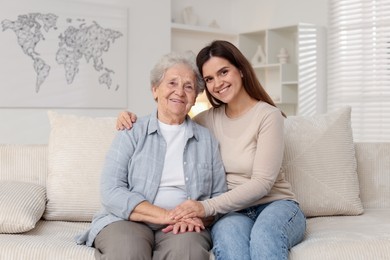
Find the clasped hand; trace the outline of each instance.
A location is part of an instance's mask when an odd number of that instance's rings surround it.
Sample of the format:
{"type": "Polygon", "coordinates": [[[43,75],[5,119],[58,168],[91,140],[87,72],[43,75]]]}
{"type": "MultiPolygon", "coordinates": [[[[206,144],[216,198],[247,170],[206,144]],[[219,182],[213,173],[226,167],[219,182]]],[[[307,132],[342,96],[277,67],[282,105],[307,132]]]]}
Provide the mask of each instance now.
{"type": "Polygon", "coordinates": [[[178,220],[176,223],[168,225],[168,226],[162,229],[162,231],[166,233],[171,232],[174,234],[189,232],[201,232],[201,230],[205,229],[205,227],[202,220],[199,218],[193,217],[195,218],[190,218],[178,220]]]}
{"type": "Polygon", "coordinates": [[[202,218],[206,217],[205,216],[205,211],[203,206],[200,202],[193,200],[187,200],[182,203],[177,206],[177,207],[170,211],[170,217],[175,220],[179,220],[184,219],[197,217],[202,218]]]}
{"type": "Polygon", "coordinates": [[[165,228],[161,230],[166,233],[172,231],[174,234],[188,232],[194,232],[192,231],[200,232],[205,227],[201,218],[205,217],[205,212],[203,207],[200,202],[191,200],[187,200],[179,205],[175,208],[169,212],[169,218],[173,220],[178,222],[169,225],[165,228]]]}

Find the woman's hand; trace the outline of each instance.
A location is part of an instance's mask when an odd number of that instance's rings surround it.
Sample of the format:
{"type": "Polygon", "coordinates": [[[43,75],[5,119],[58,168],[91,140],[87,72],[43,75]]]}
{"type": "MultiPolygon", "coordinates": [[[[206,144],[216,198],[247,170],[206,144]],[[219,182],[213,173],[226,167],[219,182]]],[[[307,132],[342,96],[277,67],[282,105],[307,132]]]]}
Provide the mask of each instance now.
{"type": "Polygon", "coordinates": [[[131,129],[133,125],[133,123],[137,120],[137,116],[133,113],[126,111],[122,111],[118,116],[116,124],[116,129],[118,130],[131,129]]]}
{"type": "Polygon", "coordinates": [[[205,217],[205,211],[203,206],[200,202],[192,200],[187,200],[179,205],[174,209],[170,212],[170,217],[175,220],[179,220],[183,219],[192,218],[196,217],[201,218],[205,217]]]}
{"type": "Polygon", "coordinates": [[[177,223],[178,222],[177,220],[173,220],[170,215],[170,211],[167,210],[163,208],[161,208],[152,204],[147,201],[143,201],[137,205],[133,210],[130,215],[129,214],[128,220],[138,222],[144,222],[160,225],[173,225],[177,223]]]}
{"type": "Polygon", "coordinates": [[[167,233],[171,232],[174,234],[189,232],[201,232],[201,230],[205,229],[203,222],[200,218],[190,218],[186,219],[183,219],[174,224],[169,225],[163,229],[161,230],[165,233],[167,233]]]}

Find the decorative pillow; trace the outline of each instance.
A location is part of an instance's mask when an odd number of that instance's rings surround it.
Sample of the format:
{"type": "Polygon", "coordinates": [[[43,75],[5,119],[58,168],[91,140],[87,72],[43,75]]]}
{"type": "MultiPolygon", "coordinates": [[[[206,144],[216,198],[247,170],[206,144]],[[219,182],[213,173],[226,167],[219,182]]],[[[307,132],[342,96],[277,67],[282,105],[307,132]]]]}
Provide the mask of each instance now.
{"type": "Polygon", "coordinates": [[[304,212],[307,217],[337,215],[357,215],[363,213],[363,209],[361,201],[359,197],[359,186],[357,172],[357,165],[355,154],[351,124],[351,107],[345,107],[333,112],[327,114],[312,116],[294,116],[288,117],[285,121],[285,150],[283,164],[287,179],[291,184],[294,192],[304,212]]]}
{"type": "Polygon", "coordinates": [[[93,216],[100,208],[100,177],[106,154],[113,139],[116,132],[115,125],[115,118],[96,118],[81,116],[59,114],[49,110],[48,115],[51,127],[51,131],[48,146],[48,167],[47,192],[48,203],[43,217],[48,220],[91,221],[93,216]]]}
{"type": "Polygon", "coordinates": [[[13,181],[0,181],[0,233],[20,233],[28,231],[34,228],[36,224],[42,216],[45,209],[46,201],[45,187],[41,185],[32,183],[13,181]]]}

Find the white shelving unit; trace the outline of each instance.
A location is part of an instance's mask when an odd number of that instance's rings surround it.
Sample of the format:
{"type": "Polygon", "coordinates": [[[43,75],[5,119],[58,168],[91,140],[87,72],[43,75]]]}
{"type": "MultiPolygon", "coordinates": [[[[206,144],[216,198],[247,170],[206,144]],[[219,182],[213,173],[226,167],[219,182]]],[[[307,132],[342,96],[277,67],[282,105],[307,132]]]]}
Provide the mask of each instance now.
{"type": "Polygon", "coordinates": [[[267,29],[243,33],[239,33],[239,47],[250,62],[256,53],[259,45],[264,49],[265,58],[260,65],[254,64],[254,69],[261,83],[273,99],[276,104],[288,115],[312,115],[323,112],[325,103],[320,100],[319,93],[323,93],[325,86],[323,82],[325,65],[324,60],[324,51],[323,46],[324,33],[323,29],[311,24],[298,24],[298,25],[267,29]],[[278,56],[282,48],[286,49],[288,53],[288,58],[287,63],[280,63],[278,56]]]}

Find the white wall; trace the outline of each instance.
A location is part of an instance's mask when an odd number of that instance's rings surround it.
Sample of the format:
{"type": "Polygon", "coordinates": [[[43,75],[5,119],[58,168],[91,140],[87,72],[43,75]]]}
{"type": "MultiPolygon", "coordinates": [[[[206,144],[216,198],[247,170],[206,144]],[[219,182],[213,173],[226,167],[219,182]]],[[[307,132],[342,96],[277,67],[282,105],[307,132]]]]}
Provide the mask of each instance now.
{"type": "MultiPolygon", "coordinates": [[[[160,56],[170,51],[171,40],[170,23],[172,17],[180,20],[180,11],[186,6],[192,5],[199,16],[202,25],[207,25],[212,19],[216,19],[222,28],[243,32],[271,27],[276,27],[293,24],[299,22],[307,22],[327,26],[327,8],[328,0],[110,0],[71,0],[74,2],[125,6],[129,8],[128,51],[128,109],[142,115],[149,113],[155,105],[150,93],[149,82],[149,71],[160,56]],[[230,9],[225,7],[230,4],[230,9]],[[220,8],[223,4],[225,8],[220,8]],[[171,10],[171,1],[173,5],[171,10]]],[[[34,144],[47,143],[50,129],[47,117],[47,109],[27,108],[2,108],[0,103],[0,143],[19,144],[34,144]]],[[[63,113],[68,113],[92,116],[116,116],[123,109],[51,109],[63,113]]],[[[1,0],[1,8],[6,9],[9,4],[15,1],[21,5],[32,0],[1,0]]],[[[57,0],[67,2],[70,0],[57,0]]]]}
{"type": "MultiPolygon", "coordinates": [[[[74,0],[73,2],[97,4],[107,4],[128,7],[129,18],[128,25],[128,109],[135,112],[140,115],[149,113],[155,104],[152,98],[149,85],[149,71],[157,60],[161,55],[170,51],[170,0],[160,0],[156,1],[150,0],[74,0]]],[[[2,108],[0,103],[0,143],[19,144],[34,144],[47,143],[50,129],[47,117],[47,109],[31,108],[20,108],[14,109],[6,108],[2,108]]],[[[63,113],[68,113],[92,116],[116,116],[123,109],[50,109],[63,113]]],[[[31,0],[1,0],[1,7],[4,11],[11,2],[14,6],[16,2],[21,5],[31,0]]],[[[58,0],[67,2],[69,0],[58,0]]],[[[6,62],[17,62],[12,60],[6,62]]],[[[0,20],[7,19],[0,17],[0,20]]]]}
{"type": "Polygon", "coordinates": [[[181,11],[188,6],[192,6],[195,14],[198,15],[199,20],[198,24],[202,26],[208,26],[211,21],[215,19],[222,29],[240,32],[245,32],[255,30],[293,25],[301,22],[314,24],[327,27],[328,15],[328,4],[329,0],[171,0],[172,4],[172,16],[175,22],[182,22],[181,11]],[[230,9],[225,7],[230,5],[230,9]]]}
{"type": "Polygon", "coordinates": [[[198,18],[197,25],[205,27],[209,26],[212,21],[215,20],[221,29],[228,30],[232,30],[236,28],[235,25],[236,25],[235,21],[231,18],[233,14],[233,10],[230,8],[235,0],[176,0],[171,0],[172,6],[172,17],[174,22],[179,23],[183,23],[182,14],[183,9],[187,7],[192,7],[193,12],[197,15],[198,18]]]}
{"type": "Polygon", "coordinates": [[[232,8],[235,20],[235,25],[239,31],[244,32],[268,28],[276,28],[295,24],[300,22],[305,23],[310,23],[327,27],[328,17],[328,6],[329,0],[233,0],[233,8],[232,8]]]}

